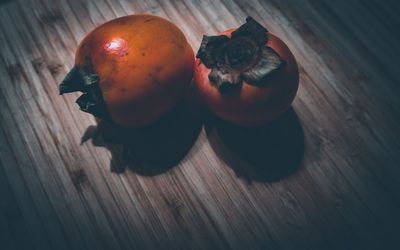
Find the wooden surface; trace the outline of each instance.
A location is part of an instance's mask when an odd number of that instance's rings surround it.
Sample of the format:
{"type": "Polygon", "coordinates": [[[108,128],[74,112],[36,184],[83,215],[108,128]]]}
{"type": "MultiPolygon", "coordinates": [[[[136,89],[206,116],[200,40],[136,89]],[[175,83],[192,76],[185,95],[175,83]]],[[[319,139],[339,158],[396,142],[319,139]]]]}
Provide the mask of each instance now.
{"type": "Polygon", "coordinates": [[[395,0],[348,1],[254,0],[219,1],[105,0],[2,0],[0,9],[0,249],[318,249],[395,249],[400,242],[400,138],[399,134],[400,84],[399,8],[395,0]],[[58,96],[58,83],[72,66],[75,48],[85,34],[101,23],[119,16],[145,12],[165,17],[174,22],[183,30],[194,49],[198,49],[202,34],[211,34],[240,25],[249,14],[286,42],[300,64],[301,85],[293,107],[281,120],[264,128],[249,131],[233,127],[184,105],[160,123],[148,129],[127,131],[131,149],[124,149],[118,139],[125,139],[119,132],[101,123],[97,128],[95,118],[78,110],[75,101],[79,94],[58,96]]]}

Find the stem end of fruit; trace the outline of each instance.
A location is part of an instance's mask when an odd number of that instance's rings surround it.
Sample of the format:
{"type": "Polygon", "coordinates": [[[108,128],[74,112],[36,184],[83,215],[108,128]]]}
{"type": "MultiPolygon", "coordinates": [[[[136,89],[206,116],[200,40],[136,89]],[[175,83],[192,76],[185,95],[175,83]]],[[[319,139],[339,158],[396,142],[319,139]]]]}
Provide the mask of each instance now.
{"type": "Polygon", "coordinates": [[[82,76],[77,66],[74,66],[65,77],[59,86],[59,94],[62,95],[66,93],[69,93],[79,91],[83,91],[84,85],[82,76]]]}
{"type": "Polygon", "coordinates": [[[231,33],[231,38],[224,35],[216,36],[204,36],[200,47],[196,57],[199,58],[204,65],[211,70],[209,77],[211,84],[217,88],[221,94],[225,94],[242,85],[243,81],[249,84],[261,87],[265,85],[266,80],[286,64],[280,57],[277,52],[267,46],[268,38],[268,30],[249,16],[245,23],[231,33]]]}
{"type": "Polygon", "coordinates": [[[86,67],[81,68],[74,66],[61,83],[59,87],[59,91],[60,95],[73,92],[79,91],[84,93],[76,100],[76,102],[80,108],[80,110],[91,114],[99,118],[106,119],[111,118],[107,109],[106,104],[103,98],[101,90],[99,86],[99,76],[86,67]]]}

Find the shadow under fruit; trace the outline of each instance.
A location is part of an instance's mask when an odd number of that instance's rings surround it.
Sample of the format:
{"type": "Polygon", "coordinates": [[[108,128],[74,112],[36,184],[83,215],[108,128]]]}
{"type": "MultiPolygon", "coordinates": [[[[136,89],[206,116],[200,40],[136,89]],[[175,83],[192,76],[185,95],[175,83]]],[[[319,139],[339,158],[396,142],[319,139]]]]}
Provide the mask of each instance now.
{"type": "Polygon", "coordinates": [[[291,108],[277,120],[265,126],[254,128],[245,128],[233,125],[219,119],[211,115],[206,123],[206,130],[210,143],[216,154],[232,168],[237,175],[249,181],[266,181],[270,182],[277,181],[288,176],[296,171],[300,166],[304,152],[304,134],[298,118],[294,110],[291,108]]]}
{"type": "Polygon", "coordinates": [[[82,144],[91,138],[93,145],[107,148],[112,153],[111,166],[111,171],[118,173],[124,172],[128,168],[141,175],[152,176],[160,174],[169,170],[179,163],[185,156],[195,142],[202,127],[202,120],[200,116],[191,105],[181,103],[171,112],[159,121],[142,128],[124,128],[112,123],[102,120],[98,120],[97,126],[89,126],[82,137],[82,144]]]}

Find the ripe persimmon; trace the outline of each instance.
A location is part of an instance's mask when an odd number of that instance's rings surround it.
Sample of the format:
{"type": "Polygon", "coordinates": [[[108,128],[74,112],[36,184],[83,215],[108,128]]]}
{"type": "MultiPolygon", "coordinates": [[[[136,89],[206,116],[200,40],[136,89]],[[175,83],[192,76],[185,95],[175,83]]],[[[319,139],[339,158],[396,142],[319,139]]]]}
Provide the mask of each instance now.
{"type": "Polygon", "coordinates": [[[176,105],[183,96],[193,77],[194,57],[193,51],[180,29],[172,23],[160,17],[144,14],[120,17],[105,23],[96,28],[85,37],[79,45],[75,57],[75,66],[60,85],[60,94],[78,91],[85,93],[76,101],[82,110],[101,118],[109,119],[115,123],[124,127],[141,127],[153,122],[165,115],[176,105]]]}
{"type": "Polygon", "coordinates": [[[196,57],[194,79],[197,92],[204,105],[213,113],[222,119],[240,126],[249,127],[261,126],[276,119],[289,108],[297,92],[299,80],[298,66],[294,57],[289,49],[282,40],[269,32],[252,18],[248,17],[245,24],[236,29],[231,29],[223,32],[218,36],[204,36],[199,50],[196,57]]]}

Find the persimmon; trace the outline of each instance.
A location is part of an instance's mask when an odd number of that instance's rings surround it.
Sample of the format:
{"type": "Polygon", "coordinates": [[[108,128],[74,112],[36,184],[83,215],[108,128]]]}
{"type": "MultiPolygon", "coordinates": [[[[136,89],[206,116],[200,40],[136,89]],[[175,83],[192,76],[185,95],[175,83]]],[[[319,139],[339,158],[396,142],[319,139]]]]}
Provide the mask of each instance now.
{"type": "Polygon", "coordinates": [[[201,100],[209,110],[217,116],[231,123],[246,127],[252,127],[264,125],[276,119],[289,108],[297,92],[299,80],[298,66],[294,57],[286,44],[249,16],[244,24],[236,29],[230,29],[217,36],[203,36],[203,40],[196,56],[195,70],[194,77],[196,89],[201,100]]]}
{"type": "Polygon", "coordinates": [[[75,56],[75,65],[62,82],[59,88],[61,94],[78,91],[84,92],[76,101],[81,110],[92,114],[100,118],[109,119],[115,123],[124,127],[141,127],[153,122],[165,115],[178,103],[183,96],[193,77],[194,53],[181,30],[172,23],[160,17],[144,14],[120,17],[105,23],[96,28],[85,37],[78,46],[75,56]]]}

